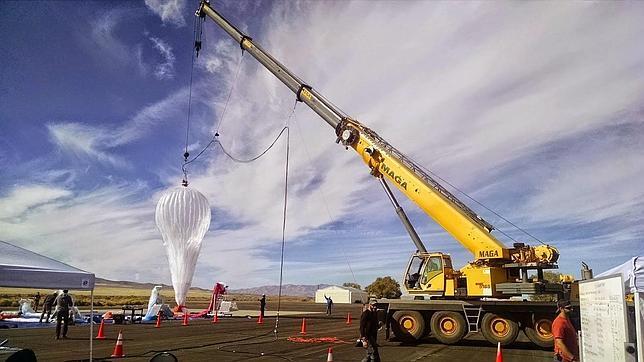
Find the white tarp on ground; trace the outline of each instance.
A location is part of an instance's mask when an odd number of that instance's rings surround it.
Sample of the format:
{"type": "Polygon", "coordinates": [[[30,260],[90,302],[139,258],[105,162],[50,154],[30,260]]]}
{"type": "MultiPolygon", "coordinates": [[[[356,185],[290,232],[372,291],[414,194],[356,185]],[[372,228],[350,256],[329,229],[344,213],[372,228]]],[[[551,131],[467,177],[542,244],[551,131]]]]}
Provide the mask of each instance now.
{"type": "Polygon", "coordinates": [[[0,286],[7,287],[22,287],[56,289],[89,290],[94,290],[95,278],[94,274],[78,269],[58,261],[16,246],[0,240],[0,286]]]}
{"type": "Polygon", "coordinates": [[[600,277],[618,274],[623,276],[624,284],[624,290],[628,293],[633,293],[635,298],[636,313],[639,317],[636,315],[636,334],[638,349],[638,361],[644,362],[644,275],[644,256],[633,257],[632,259],[621,265],[601,273],[596,277],[600,277]]]}

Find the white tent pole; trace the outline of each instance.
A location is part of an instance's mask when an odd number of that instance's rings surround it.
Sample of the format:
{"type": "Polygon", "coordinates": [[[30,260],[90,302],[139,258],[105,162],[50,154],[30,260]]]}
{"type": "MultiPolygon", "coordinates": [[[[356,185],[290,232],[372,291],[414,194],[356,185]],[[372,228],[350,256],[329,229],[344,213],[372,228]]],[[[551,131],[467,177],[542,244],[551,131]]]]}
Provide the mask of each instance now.
{"type": "Polygon", "coordinates": [[[93,318],[94,314],[93,305],[93,288],[90,292],[91,301],[90,310],[90,354],[89,358],[90,362],[92,362],[93,358],[93,318]]]}
{"type": "Polygon", "coordinates": [[[642,324],[644,317],[642,308],[644,307],[641,304],[641,298],[644,297],[641,292],[634,292],[635,312],[636,332],[637,338],[636,342],[637,344],[638,362],[644,362],[644,332],[642,324]]]}

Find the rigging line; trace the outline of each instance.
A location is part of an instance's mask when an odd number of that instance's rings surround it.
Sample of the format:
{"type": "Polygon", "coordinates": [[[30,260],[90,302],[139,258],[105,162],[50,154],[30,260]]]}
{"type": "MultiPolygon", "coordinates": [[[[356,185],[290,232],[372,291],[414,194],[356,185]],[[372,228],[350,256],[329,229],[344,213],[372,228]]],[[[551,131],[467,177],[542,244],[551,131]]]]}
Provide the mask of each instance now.
{"type": "MultiPolygon", "coordinates": [[[[309,162],[312,166],[313,164],[312,158],[304,140],[303,133],[300,128],[296,118],[295,118],[293,123],[294,123],[297,130],[298,135],[299,135],[309,162]]],[[[325,193],[321,190],[320,194],[328,217],[330,222],[334,222],[335,218],[331,216],[331,214],[326,197],[325,193]]],[[[351,273],[354,283],[358,284],[345,250],[344,245],[341,245],[340,249],[351,273]]],[[[336,233],[338,232],[334,230],[336,233]]]]}
{"type": "Polygon", "coordinates": [[[219,146],[224,154],[234,161],[240,163],[249,163],[254,161],[258,159],[268,152],[275,144],[285,131],[287,131],[287,139],[288,137],[288,126],[284,126],[278,135],[268,147],[258,155],[249,159],[245,159],[245,160],[237,158],[224,148],[221,142],[216,142],[219,146]]]}
{"type": "MultiPolygon", "coordinates": [[[[287,126],[284,126],[278,135],[267,148],[258,155],[249,159],[243,160],[238,158],[234,156],[227,150],[226,150],[218,139],[214,138],[195,156],[191,159],[185,162],[184,166],[189,164],[195,161],[213,144],[218,144],[224,154],[232,160],[239,163],[249,163],[254,161],[258,159],[268,152],[275,144],[277,141],[288,128],[287,126]]],[[[295,107],[294,107],[286,121],[291,118],[294,113],[295,107]]]]}
{"type": "Polygon", "coordinates": [[[224,120],[230,99],[236,84],[237,84],[238,78],[240,72],[242,61],[244,58],[244,54],[245,54],[242,50],[242,53],[238,61],[237,67],[233,81],[228,95],[225,104],[219,123],[216,129],[215,136],[217,135],[222,124],[224,120]]]}
{"type": "Polygon", "coordinates": [[[184,174],[183,185],[186,186],[188,185],[188,174],[187,170],[185,166],[187,160],[189,156],[188,150],[189,138],[190,124],[191,108],[191,103],[193,83],[193,79],[195,59],[195,49],[198,57],[199,48],[197,46],[197,24],[198,20],[194,18],[193,23],[193,39],[195,42],[195,47],[191,53],[191,65],[189,87],[188,108],[187,112],[186,125],[186,132],[184,154],[184,162],[181,167],[183,174],[184,174]]]}
{"type": "MultiPolygon", "coordinates": [[[[544,242],[530,233],[516,225],[501,215],[477,200],[451,183],[425,167],[415,161],[412,162],[419,165],[425,172],[429,173],[435,177],[451,187],[472,201],[503,220],[515,228],[537,241],[543,245],[547,245],[544,242]]],[[[496,230],[502,234],[515,242],[518,241],[498,228],[496,230]]]]}
{"type": "MultiPolygon", "coordinates": [[[[240,56],[237,66],[236,74],[233,81],[225,103],[223,112],[222,113],[215,133],[209,142],[196,156],[189,160],[186,158],[182,166],[182,171],[187,174],[186,166],[193,162],[207,150],[213,143],[218,142],[217,138],[219,128],[223,122],[233,90],[237,81],[244,53],[240,56]]],[[[192,74],[191,77],[192,80],[192,74]]]]}
{"type": "Polygon", "coordinates": [[[188,110],[187,115],[187,125],[186,129],[185,148],[185,153],[184,157],[188,158],[187,157],[188,152],[189,134],[190,125],[191,107],[192,88],[193,84],[193,79],[195,59],[195,52],[193,51],[192,53],[191,66],[189,86],[188,110]]]}
{"type": "Polygon", "coordinates": [[[275,339],[279,338],[278,337],[279,322],[281,307],[281,301],[283,281],[284,250],[285,248],[285,238],[287,215],[288,187],[289,164],[290,146],[290,129],[289,127],[290,121],[294,114],[298,103],[296,99],[293,108],[286,121],[285,129],[287,130],[286,154],[285,167],[285,174],[284,191],[283,212],[282,235],[280,266],[279,288],[278,293],[278,303],[274,331],[275,339]]]}

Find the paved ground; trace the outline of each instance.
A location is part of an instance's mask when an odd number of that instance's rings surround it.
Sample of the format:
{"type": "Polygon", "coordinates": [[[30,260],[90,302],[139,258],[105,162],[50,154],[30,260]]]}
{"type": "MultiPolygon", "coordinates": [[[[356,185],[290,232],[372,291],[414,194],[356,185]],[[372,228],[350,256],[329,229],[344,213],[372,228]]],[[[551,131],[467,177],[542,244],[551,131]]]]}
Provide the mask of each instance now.
{"type": "MultiPolygon", "coordinates": [[[[288,341],[287,337],[302,337],[300,331],[302,315],[292,314],[280,318],[277,340],[274,335],[275,317],[267,317],[264,325],[258,325],[256,318],[237,317],[221,319],[218,324],[213,324],[208,320],[192,320],[189,326],[181,326],[181,321],[164,321],[161,328],[157,329],[152,325],[106,325],[107,340],[94,341],[94,358],[107,360],[112,353],[119,328],[123,330],[125,353],[129,361],[148,361],[157,351],[169,351],[182,361],[326,361],[328,347],[333,347],[335,361],[358,361],[364,356],[364,349],[353,346],[358,334],[358,327],[355,320],[350,326],[346,325],[346,316],[349,311],[356,318],[360,310],[360,306],[339,306],[332,317],[305,312],[318,312],[324,307],[308,303],[290,303],[282,306],[283,310],[304,312],[307,317],[307,337],[337,337],[340,343],[296,343],[288,341]]],[[[495,361],[496,349],[475,334],[458,345],[448,346],[442,345],[431,339],[424,340],[419,345],[411,346],[392,341],[388,342],[380,335],[382,361],[495,361]]],[[[7,345],[33,349],[40,361],[66,361],[87,359],[89,355],[89,326],[73,326],[70,330],[70,339],[55,341],[53,328],[39,328],[0,330],[0,340],[9,339],[7,345]]],[[[551,362],[551,352],[540,350],[525,342],[518,342],[504,350],[504,361],[551,362]]],[[[239,305],[243,309],[249,309],[252,305],[239,305]]]]}

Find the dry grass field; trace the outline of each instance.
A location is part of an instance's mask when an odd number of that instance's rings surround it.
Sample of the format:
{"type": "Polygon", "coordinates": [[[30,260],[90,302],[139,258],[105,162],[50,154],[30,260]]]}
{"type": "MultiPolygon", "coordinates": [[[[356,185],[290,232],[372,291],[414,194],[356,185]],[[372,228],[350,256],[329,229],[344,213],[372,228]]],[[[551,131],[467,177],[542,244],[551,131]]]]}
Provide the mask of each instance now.
{"type": "MultiPolygon", "coordinates": [[[[94,307],[106,307],[126,305],[147,305],[153,284],[145,284],[130,282],[123,282],[99,280],[96,284],[94,292],[94,307]]],[[[18,301],[22,298],[33,298],[37,291],[41,293],[41,302],[47,294],[54,290],[23,288],[0,288],[0,310],[10,308],[18,307],[18,301]]],[[[211,291],[199,288],[191,288],[187,297],[187,305],[207,305],[211,297],[211,291]]],[[[77,291],[69,290],[74,298],[77,306],[90,306],[90,291],[77,291]]],[[[174,305],[174,292],[171,286],[164,285],[160,293],[166,303],[174,305]]],[[[227,298],[234,301],[257,301],[257,295],[229,294],[227,298]]],[[[292,301],[309,301],[313,298],[285,296],[281,300],[292,301]]],[[[269,296],[269,300],[274,299],[269,296]]]]}

